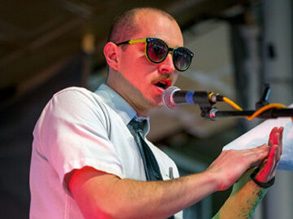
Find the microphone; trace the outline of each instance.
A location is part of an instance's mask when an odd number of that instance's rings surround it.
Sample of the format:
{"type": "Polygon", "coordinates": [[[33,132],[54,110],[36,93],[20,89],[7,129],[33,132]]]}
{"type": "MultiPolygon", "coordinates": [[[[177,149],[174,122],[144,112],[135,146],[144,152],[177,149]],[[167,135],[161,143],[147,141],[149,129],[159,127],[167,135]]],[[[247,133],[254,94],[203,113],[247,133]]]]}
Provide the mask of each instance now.
{"type": "Polygon", "coordinates": [[[175,107],[179,104],[198,104],[201,106],[210,106],[216,103],[217,99],[217,95],[212,92],[202,91],[187,91],[181,90],[177,87],[175,86],[171,86],[163,92],[162,97],[163,104],[169,108],[173,109],[175,107]]]}

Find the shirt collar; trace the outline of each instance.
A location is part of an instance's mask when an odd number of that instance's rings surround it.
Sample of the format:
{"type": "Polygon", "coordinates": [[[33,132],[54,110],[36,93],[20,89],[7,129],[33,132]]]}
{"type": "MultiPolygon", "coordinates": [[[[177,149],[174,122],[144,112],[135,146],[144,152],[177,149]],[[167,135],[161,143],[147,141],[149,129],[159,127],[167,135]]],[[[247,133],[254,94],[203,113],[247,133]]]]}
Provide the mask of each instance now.
{"type": "Polygon", "coordinates": [[[135,117],[139,120],[147,120],[146,126],[144,130],[144,131],[146,135],[149,131],[149,118],[147,117],[139,117],[136,112],[125,99],[121,96],[114,90],[112,88],[105,84],[101,84],[97,90],[94,92],[102,98],[104,102],[114,110],[121,118],[126,125],[135,117]]]}

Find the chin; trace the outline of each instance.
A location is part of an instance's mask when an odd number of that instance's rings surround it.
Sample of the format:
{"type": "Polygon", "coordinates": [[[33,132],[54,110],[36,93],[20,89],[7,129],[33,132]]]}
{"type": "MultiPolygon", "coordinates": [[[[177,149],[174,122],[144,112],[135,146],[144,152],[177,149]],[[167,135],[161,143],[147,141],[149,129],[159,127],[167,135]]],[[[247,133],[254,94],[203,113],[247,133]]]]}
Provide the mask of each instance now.
{"type": "Polygon", "coordinates": [[[151,108],[155,108],[163,106],[163,101],[162,103],[161,95],[160,98],[155,98],[151,103],[150,101],[150,105],[153,107],[151,108]]]}

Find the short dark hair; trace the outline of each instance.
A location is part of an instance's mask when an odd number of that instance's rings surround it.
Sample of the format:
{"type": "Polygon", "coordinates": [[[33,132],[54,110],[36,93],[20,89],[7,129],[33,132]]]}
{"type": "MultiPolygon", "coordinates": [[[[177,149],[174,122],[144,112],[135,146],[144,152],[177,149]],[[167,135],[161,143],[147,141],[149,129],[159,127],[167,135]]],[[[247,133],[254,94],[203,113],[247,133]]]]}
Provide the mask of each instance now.
{"type": "Polygon", "coordinates": [[[127,40],[131,39],[132,36],[138,32],[140,27],[136,24],[135,20],[135,16],[140,12],[146,11],[150,11],[158,13],[170,19],[175,21],[174,17],[168,13],[160,9],[151,7],[143,7],[141,8],[135,8],[128,10],[124,12],[114,19],[114,21],[110,30],[108,37],[108,42],[112,42],[117,43],[127,40]]]}

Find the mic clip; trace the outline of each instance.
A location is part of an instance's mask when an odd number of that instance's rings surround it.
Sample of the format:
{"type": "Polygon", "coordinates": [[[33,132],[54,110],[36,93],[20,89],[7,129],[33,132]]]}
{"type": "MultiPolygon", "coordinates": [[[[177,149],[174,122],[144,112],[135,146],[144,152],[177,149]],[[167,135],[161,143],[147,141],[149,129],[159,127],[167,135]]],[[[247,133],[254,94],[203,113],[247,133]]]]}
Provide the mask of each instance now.
{"type": "Polygon", "coordinates": [[[201,114],[200,113],[201,117],[210,119],[211,120],[215,121],[216,119],[216,113],[218,110],[216,107],[212,106],[200,106],[201,114]]]}

